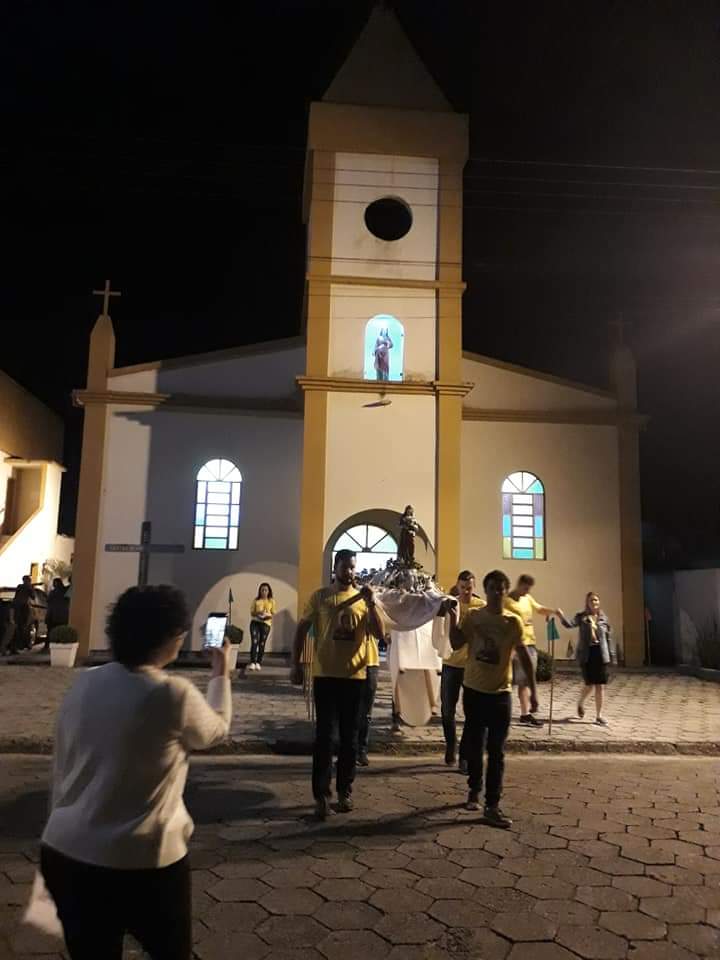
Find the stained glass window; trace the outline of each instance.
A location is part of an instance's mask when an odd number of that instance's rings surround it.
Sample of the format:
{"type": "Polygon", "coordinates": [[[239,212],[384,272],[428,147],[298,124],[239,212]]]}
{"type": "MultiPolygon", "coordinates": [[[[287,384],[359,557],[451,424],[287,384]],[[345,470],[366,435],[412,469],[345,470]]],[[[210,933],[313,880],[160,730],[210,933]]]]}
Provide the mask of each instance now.
{"type": "Polygon", "coordinates": [[[240,498],[242,479],[239,469],[230,461],[225,459],[215,459],[206,463],[197,474],[193,547],[197,549],[238,549],[238,538],[240,498]]]}
{"type": "Polygon", "coordinates": [[[373,569],[379,570],[385,568],[388,559],[397,559],[397,544],[394,538],[385,530],[377,526],[369,524],[362,524],[350,528],[340,535],[333,546],[332,555],[333,568],[337,550],[348,549],[356,553],[356,568],[358,572],[365,570],[369,571],[373,569]]]}
{"type": "Polygon", "coordinates": [[[506,478],[502,485],[502,531],[503,557],[507,559],[534,560],[546,560],[545,529],[544,488],[542,483],[533,473],[522,471],[513,473],[506,478]]]}

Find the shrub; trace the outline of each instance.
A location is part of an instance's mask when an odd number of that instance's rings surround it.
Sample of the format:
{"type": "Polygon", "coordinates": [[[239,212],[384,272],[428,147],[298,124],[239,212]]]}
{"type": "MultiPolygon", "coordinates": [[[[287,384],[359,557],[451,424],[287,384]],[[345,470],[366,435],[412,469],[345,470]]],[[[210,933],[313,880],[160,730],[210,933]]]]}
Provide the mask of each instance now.
{"type": "Polygon", "coordinates": [[[77,630],[73,627],[69,625],[58,625],[51,630],[48,639],[50,643],[63,644],[70,644],[79,642],[77,630]]]}
{"type": "Polygon", "coordinates": [[[551,680],[554,669],[554,664],[552,659],[548,653],[542,650],[538,650],[538,656],[536,672],[536,678],[538,682],[543,682],[551,680]]]}

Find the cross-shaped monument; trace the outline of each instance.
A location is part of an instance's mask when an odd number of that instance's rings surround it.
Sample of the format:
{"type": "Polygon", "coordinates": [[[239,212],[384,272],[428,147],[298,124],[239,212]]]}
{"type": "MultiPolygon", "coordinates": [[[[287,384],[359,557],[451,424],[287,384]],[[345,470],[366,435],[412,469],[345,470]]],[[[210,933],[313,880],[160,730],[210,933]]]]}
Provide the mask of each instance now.
{"type": "Polygon", "coordinates": [[[185,547],[180,544],[153,544],[151,536],[151,521],[144,521],[141,526],[140,544],[120,543],[111,543],[105,544],[105,552],[130,553],[139,553],[138,586],[146,586],[148,582],[149,554],[154,553],[176,554],[184,553],[185,547]]]}
{"type": "Polygon", "coordinates": [[[93,290],[93,295],[99,296],[103,296],[103,305],[102,316],[108,316],[109,300],[111,296],[120,297],[122,292],[111,290],[110,280],[106,278],[104,289],[102,290],[93,290]]]}

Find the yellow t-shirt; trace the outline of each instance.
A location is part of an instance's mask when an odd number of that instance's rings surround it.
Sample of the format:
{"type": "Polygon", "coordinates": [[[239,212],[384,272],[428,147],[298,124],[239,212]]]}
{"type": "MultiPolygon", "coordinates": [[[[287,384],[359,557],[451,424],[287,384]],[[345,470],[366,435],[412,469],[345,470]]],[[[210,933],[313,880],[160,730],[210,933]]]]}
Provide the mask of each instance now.
{"type": "Polygon", "coordinates": [[[480,692],[493,694],[510,691],[512,687],[512,656],[514,648],[523,639],[523,626],[519,617],[506,611],[500,614],[491,613],[486,609],[469,611],[460,629],[467,640],[468,655],[465,667],[464,685],[480,692]]]}
{"type": "Polygon", "coordinates": [[[272,616],[275,612],[275,601],[271,598],[258,598],[253,601],[251,608],[251,618],[260,619],[256,616],[259,614],[269,614],[270,619],[265,619],[260,621],[269,625],[271,624],[272,616]]]}
{"type": "MultiPolygon", "coordinates": [[[[455,667],[464,668],[467,658],[468,648],[465,644],[464,646],[454,651],[447,657],[443,661],[446,665],[455,667]]],[[[459,625],[461,625],[467,613],[471,609],[480,609],[486,606],[486,601],[472,594],[469,604],[459,602],[459,625]]]]}
{"type": "Polygon", "coordinates": [[[366,666],[369,667],[379,666],[380,659],[379,654],[379,648],[377,639],[368,631],[366,638],[366,666]]]}
{"type": "Polygon", "coordinates": [[[523,643],[528,646],[536,644],[533,619],[535,614],[539,613],[544,608],[529,593],[517,599],[507,596],[505,600],[505,609],[519,617],[523,625],[523,643]]]}
{"type": "Polygon", "coordinates": [[[335,609],[345,601],[360,594],[354,587],[339,591],[327,586],[315,592],[310,598],[303,614],[303,620],[311,620],[314,636],[313,677],[330,677],[365,680],[368,643],[366,641],[367,625],[367,606],[363,600],[359,600],[339,611],[335,609]]]}

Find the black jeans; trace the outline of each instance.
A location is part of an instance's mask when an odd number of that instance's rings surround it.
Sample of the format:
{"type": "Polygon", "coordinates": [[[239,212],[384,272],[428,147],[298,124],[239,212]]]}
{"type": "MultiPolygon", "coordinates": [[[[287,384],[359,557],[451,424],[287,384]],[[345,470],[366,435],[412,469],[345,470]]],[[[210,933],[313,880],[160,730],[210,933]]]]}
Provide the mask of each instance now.
{"type": "MultiPolygon", "coordinates": [[[[443,664],[442,668],[440,696],[441,700],[441,712],[444,737],[448,750],[455,751],[457,739],[456,724],[456,711],[458,702],[463,684],[464,668],[443,664]]],[[[467,724],[466,724],[460,741],[459,754],[460,760],[467,759],[467,724]]]]}
{"type": "Polygon", "coordinates": [[[499,803],[502,793],[504,766],[504,747],[511,721],[511,692],[495,694],[482,693],[464,686],[464,698],[466,745],[468,765],[468,786],[470,791],[479,794],[482,788],[483,776],[483,754],[487,745],[487,760],[485,801],[487,806],[495,806],[499,803]]]}
{"type": "Polygon", "coordinates": [[[365,688],[365,681],[342,678],[316,677],[313,682],[313,689],[316,719],[315,739],[313,751],[312,784],[313,796],[318,799],[330,796],[331,786],[333,751],[333,736],[336,721],[339,734],[339,745],[336,778],[336,789],[339,796],[351,794],[356,770],[358,731],[361,703],[365,688]]]}
{"type": "Polygon", "coordinates": [[[188,856],[164,868],[119,870],[82,863],[67,857],[44,844],[41,848],[40,866],[47,888],[55,902],[71,960],[122,960],[124,935],[127,931],[134,936],[153,960],[190,960],[192,948],[191,880],[188,856]]]}
{"type": "Polygon", "coordinates": [[[265,645],[271,628],[269,624],[251,619],[250,624],[251,645],[250,660],[251,663],[262,663],[264,655],[265,645]]]}
{"type": "Polygon", "coordinates": [[[358,745],[360,753],[367,753],[370,726],[372,719],[372,711],[377,691],[379,666],[368,666],[366,670],[367,676],[361,701],[359,717],[359,724],[358,745]]]}

